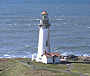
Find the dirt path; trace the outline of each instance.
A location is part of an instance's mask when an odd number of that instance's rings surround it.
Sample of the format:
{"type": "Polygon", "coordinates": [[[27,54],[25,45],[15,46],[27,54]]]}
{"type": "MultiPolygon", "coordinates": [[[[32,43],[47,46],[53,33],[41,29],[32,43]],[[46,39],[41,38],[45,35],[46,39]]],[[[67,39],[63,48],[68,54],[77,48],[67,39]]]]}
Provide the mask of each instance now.
{"type": "MultiPolygon", "coordinates": [[[[26,61],[26,60],[20,62],[22,63],[22,64],[27,66],[31,68],[29,69],[44,69],[48,70],[59,71],[63,72],[72,73],[82,76],[88,76],[86,75],[85,75],[78,73],[67,71],[60,70],[47,68],[36,66],[27,64],[26,61]]],[[[70,69],[72,69],[73,68],[73,64],[70,64],[70,69]]],[[[27,59],[27,61],[28,61],[28,60],[27,59]]]]}

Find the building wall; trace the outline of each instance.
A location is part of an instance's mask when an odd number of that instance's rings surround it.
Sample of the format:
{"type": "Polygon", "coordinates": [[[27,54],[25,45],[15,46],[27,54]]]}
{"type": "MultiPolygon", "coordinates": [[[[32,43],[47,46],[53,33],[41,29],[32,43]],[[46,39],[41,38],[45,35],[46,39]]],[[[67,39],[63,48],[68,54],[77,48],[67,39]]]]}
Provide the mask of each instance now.
{"type": "Polygon", "coordinates": [[[42,59],[42,63],[46,63],[47,65],[47,59],[45,55],[43,55],[42,59]]]}
{"type": "Polygon", "coordinates": [[[38,58],[37,56],[36,61],[38,62],[42,62],[42,58],[38,58]]]}
{"type": "Polygon", "coordinates": [[[60,63],[60,57],[56,57],[55,59],[55,63],[60,63]]]}
{"type": "MultiPolygon", "coordinates": [[[[49,63],[54,63],[53,61],[53,57],[47,57],[44,55],[40,58],[42,59],[38,58],[37,61],[37,62],[41,62],[46,64],[49,63]]],[[[60,57],[56,57],[55,59],[55,63],[61,63],[60,62],[60,57]]]]}
{"type": "Polygon", "coordinates": [[[48,57],[47,59],[47,63],[53,63],[53,58],[52,57],[48,57]]]}
{"type": "MultiPolygon", "coordinates": [[[[53,57],[48,57],[47,59],[47,63],[54,63],[53,61],[53,57]]],[[[61,63],[60,62],[60,57],[56,57],[55,59],[55,63],[61,63]]]]}
{"type": "MultiPolygon", "coordinates": [[[[48,59],[47,57],[47,63],[54,63],[53,61],[53,57],[49,57],[48,59]]],[[[61,63],[60,62],[60,57],[56,57],[55,59],[55,63],[61,63]]]]}

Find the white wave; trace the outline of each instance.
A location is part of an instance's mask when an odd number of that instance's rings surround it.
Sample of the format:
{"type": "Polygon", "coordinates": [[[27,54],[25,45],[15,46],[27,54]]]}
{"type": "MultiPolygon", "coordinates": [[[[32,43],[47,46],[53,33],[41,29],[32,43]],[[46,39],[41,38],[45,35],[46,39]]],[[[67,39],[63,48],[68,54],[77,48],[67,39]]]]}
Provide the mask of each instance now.
{"type": "Polygon", "coordinates": [[[31,19],[29,19],[29,21],[34,21],[31,19]]]}
{"type": "Polygon", "coordinates": [[[89,54],[85,54],[82,56],[90,56],[89,54]]]}
{"type": "Polygon", "coordinates": [[[36,59],[37,55],[35,52],[34,54],[31,55],[34,56],[36,59]]]}
{"type": "Polygon", "coordinates": [[[39,21],[41,19],[29,19],[29,21],[39,21]]]}
{"type": "Polygon", "coordinates": [[[55,19],[59,21],[63,19],[55,19]]]}
{"type": "Polygon", "coordinates": [[[67,52],[60,54],[63,56],[71,55],[80,56],[90,56],[90,54],[86,54],[76,53],[78,54],[71,52],[67,52]]]}
{"type": "Polygon", "coordinates": [[[2,55],[6,57],[6,56],[10,56],[8,54],[4,54],[6,55],[2,55]]]}
{"type": "Polygon", "coordinates": [[[36,19],[34,20],[39,21],[41,19],[36,19]]]}
{"type": "Polygon", "coordinates": [[[76,25],[78,24],[73,24],[76,25]]]}
{"type": "Polygon", "coordinates": [[[7,19],[7,21],[10,21],[10,19],[7,19]]]}
{"type": "Polygon", "coordinates": [[[51,48],[55,50],[59,48],[55,47],[53,48],[51,48]]]}
{"type": "Polygon", "coordinates": [[[17,53],[19,52],[15,53],[14,51],[11,51],[7,53],[2,56],[0,56],[1,59],[1,57],[4,58],[31,58],[33,56],[31,55],[37,56],[37,54],[36,53],[26,52],[28,51],[24,51],[17,53]]]}
{"type": "Polygon", "coordinates": [[[64,19],[50,19],[50,21],[64,21],[64,19]]]}
{"type": "Polygon", "coordinates": [[[0,58],[4,58],[2,57],[0,57],[0,58]]]}
{"type": "Polygon", "coordinates": [[[10,25],[12,24],[7,24],[10,25]]]}
{"type": "Polygon", "coordinates": [[[29,24],[25,24],[25,26],[32,26],[29,24]]]}
{"type": "Polygon", "coordinates": [[[14,23],[14,25],[17,25],[17,23],[14,23]]]}
{"type": "Polygon", "coordinates": [[[28,56],[23,56],[23,58],[26,58],[28,56]]]}
{"type": "Polygon", "coordinates": [[[9,58],[13,58],[11,57],[6,57],[9,58]]]}
{"type": "Polygon", "coordinates": [[[62,54],[61,55],[65,56],[74,54],[71,52],[66,52],[62,54]]]}
{"type": "Polygon", "coordinates": [[[4,54],[2,58],[15,58],[17,56],[6,54],[5,55],[4,54]]]}
{"type": "Polygon", "coordinates": [[[28,47],[30,46],[26,45],[24,46],[28,47]]]}
{"type": "Polygon", "coordinates": [[[65,22],[64,24],[66,24],[65,22]]]}
{"type": "Polygon", "coordinates": [[[86,27],[86,28],[90,28],[90,27],[86,27]]]}

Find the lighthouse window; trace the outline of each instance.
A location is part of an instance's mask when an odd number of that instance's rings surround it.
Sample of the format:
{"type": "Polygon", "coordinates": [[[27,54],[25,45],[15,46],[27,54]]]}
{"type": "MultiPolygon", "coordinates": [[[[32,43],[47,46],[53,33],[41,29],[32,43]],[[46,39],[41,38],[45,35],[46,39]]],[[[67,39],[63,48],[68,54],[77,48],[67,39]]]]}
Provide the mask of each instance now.
{"type": "Polygon", "coordinates": [[[48,28],[50,27],[46,25],[46,28],[48,28]]]}
{"type": "Polygon", "coordinates": [[[46,46],[48,46],[48,41],[46,41],[46,46]]]}
{"type": "Polygon", "coordinates": [[[46,18],[45,14],[44,17],[45,18],[46,18]]]}
{"type": "Polygon", "coordinates": [[[47,26],[46,27],[47,29],[47,26]]]}

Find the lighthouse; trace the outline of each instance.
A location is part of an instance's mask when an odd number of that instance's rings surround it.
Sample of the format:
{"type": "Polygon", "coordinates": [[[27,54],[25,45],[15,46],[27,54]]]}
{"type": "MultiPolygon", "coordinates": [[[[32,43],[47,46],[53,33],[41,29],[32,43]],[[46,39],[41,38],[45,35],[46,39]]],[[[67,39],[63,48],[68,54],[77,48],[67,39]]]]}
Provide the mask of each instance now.
{"type": "Polygon", "coordinates": [[[47,53],[50,53],[50,34],[49,29],[50,25],[48,17],[48,13],[44,10],[45,11],[41,13],[41,17],[39,25],[39,35],[38,48],[38,57],[42,57],[40,56],[44,53],[45,49],[47,53]]]}
{"type": "Polygon", "coordinates": [[[46,64],[51,63],[60,63],[60,57],[61,57],[60,53],[56,52],[52,52],[51,54],[50,49],[50,34],[49,29],[50,25],[48,17],[48,13],[44,10],[45,11],[41,13],[41,17],[39,25],[39,35],[38,48],[38,54],[35,58],[35,55],[32,55],[32,61],[35,60],[38,62],[41,62],[46,64]]]}

